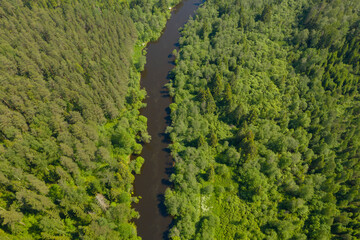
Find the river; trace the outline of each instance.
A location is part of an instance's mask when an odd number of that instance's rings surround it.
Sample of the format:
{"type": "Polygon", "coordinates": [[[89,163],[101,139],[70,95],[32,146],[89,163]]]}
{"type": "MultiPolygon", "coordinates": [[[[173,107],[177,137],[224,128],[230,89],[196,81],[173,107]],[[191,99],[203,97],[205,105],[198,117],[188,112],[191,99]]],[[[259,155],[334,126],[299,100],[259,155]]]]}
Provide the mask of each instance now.
{"type": "Polygon", "coordinates": [[[135,195],[141,197],[139,203],[135,205],[135,209],[140,213],[140,218],[135,221],[139,235],[145,240],[156,240],[167,239],[167,231],[171,223],[172,219],[167,213],[163,203],[165,190],[169,185],[169,176],[172,166],[172,159],[167,149],[169,142],[165,132],[166,127],[169,125],[169,104],[172,102],[164,85],[169,81],[167,77],[170,70],[174,67],[172,53],[173,49],[177,48],[178,40],[180,36],[178,29],[184,25],[202,2],[202,0],[185,0],[174,8],[171,17],[168,21],[162,35],[156,42],[152,42],[148,44],[146,57],[147,61],[145,68],[141,75],[141,86],[146,89],[148,96],[146,100],[147,107],[141,110],[141,114],[148,118],[148,131],[152,138],[151,142],[143,146],[143,150],[141,155],[145,160],[141,174],[135,177],[134,187],[135,195]]]}

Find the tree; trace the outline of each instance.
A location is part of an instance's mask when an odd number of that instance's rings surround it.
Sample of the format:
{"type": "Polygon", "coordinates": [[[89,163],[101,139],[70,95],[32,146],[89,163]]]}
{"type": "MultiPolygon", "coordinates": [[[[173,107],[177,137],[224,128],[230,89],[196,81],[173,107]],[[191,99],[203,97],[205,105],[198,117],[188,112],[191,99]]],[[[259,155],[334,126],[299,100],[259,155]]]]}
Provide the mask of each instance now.
{"type": "Polygon", "coordinates": [[[270,5],[266,5],[262,12],[261,16],[261,20],[266,23],[269,23],[271,19],[272,11],[272,6],[270,5]]]}

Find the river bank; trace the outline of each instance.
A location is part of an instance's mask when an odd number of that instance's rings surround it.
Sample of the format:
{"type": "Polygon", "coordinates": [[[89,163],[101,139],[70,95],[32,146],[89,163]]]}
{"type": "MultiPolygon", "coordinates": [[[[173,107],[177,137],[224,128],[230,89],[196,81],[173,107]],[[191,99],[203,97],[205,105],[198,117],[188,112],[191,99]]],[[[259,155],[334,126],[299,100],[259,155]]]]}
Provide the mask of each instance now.
{"type": "Polygon", "coordinates": [[[163,86],[168,82],[168,73],[174,67],[172,51],[177,48],[177,44],[180,34],[178,29],[183,26],[201,3],[203,1],[197,0],[187,0],[174,7],[172,16],[168,21],[163,33],[157,41],[149,43],[147,47],[146,64],[144,70],[141,75],[141,87],[146,89],[147,93],[147,98],[145,102],[148,106],[141,110],[141,114],[148,118],[148,132],[152,138],[151,142],[144,145],[141,156],[145,159],[141,174],[136,176],[134,184],[135,196],[141,196],[139,203],[135,205],[135,209],[140,213],[140,218],[135,221],[138,231],[138,235],[145,239],[166,239],[166,232],[173,219],[166,212],[163,202],[165,189],[170,185],[168,180],[172,165],[172,160],[167,148],[169,143],[165,133],[165,129],[169,124],[169,106],[171,102],[167,89],[163,86]]]}

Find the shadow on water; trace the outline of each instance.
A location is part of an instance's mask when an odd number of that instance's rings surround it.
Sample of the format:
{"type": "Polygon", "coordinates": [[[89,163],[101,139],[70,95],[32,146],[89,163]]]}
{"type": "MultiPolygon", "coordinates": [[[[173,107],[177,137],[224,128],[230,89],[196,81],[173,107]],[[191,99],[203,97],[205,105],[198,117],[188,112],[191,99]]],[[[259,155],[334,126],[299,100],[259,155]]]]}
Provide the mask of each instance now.
{"type": "MultiPolygon", "coordinates": [[[[167,107],[166,112],[168,112],[168,115],[164,118],[166,122],[167,125],[170,125],[171,124],[171,120],[170,111],[171,111],[169,107],[168,109],[167,107]]],[[[167,133],[166,136],[165,135],[167,142],[169,142],[170,144],[171,140],[170,137],[167,133]]]]}
{"type": "Polygon", "coordinates": [[[159,213],[164,217],[169,216],[169,215],[166,210],[166,207],[164,203],[165,202],[165,198],[164,194],[159,194],[157,198],[159,203],[158,205],[159,213]]]}
{"type": "Polygon", "coordinates": [[[166,90],[159,92],[161,93],[163,98],[170,98],[169,91],[164,91],[166,90]]]}
{"type": "Polygon", "coordinates": [[[170,113],[170,107],[171,99],[168,89],[164,86],[169,80],[170,72],[174,67],[175,63],[175,59],[172,53],[174,49],[178,49],[179,45],[178,40],[180,36],[178,29],[182,27],[203,1],[201,0],[184,0],[173,10],[171,18],[169,19],[161,37],[156,41],[148,44],[147,49],[147,62],[144,70],[141,74],[141,87],[146,89],[148,97],[146,99],[147,107],[140,110],[140,114],[148,118],[148,131],[152,138],[149,144],[143,144],[143,150],[141,155],[145,160],[141,174],[135,176],[134,191],[136,196],[141,196],[139,203],[133,205],[139,213],[141,218],[134,220],[137,227],[138,235],[144,240],[151,240],[168,239],[169,229],[174,225],[172,217],[168,214],[164,203],[165,199],[165,189],[173,185],[169,180],[170,175],[174,172],[173,163],[168,145],[170,144],[170,138],[166,131],[166,127],[171,124],[170,113]]]}

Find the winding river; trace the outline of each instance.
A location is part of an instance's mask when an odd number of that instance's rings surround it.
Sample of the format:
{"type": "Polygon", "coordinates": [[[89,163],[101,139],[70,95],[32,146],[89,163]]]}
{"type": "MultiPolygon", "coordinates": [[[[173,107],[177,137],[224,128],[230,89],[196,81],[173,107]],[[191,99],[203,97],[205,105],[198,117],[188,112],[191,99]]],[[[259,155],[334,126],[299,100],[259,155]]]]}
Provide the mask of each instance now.
{"type": "Polygon", "coordinates": [[[165,207],[163,203],[165,190],[169,185],[169,176],[172,166],[172,159],[167,149],[169,142],[165,134],[165,130],[169,123],[169,104],[172,102],[164,85],[169,81],[167,77],[170,70],[174,67],[172,53],[173,49],[177,48],[178,40],[180,36],[178,29],[182,27],[202,2],[202,0],[185,0],[175,7],[162,35],[156,42],[151,42],[147,47],[147,62],[141,76],[141,86],[146,89],[148,96],[146,100],[147,106],[140,113],[148,118],[148,131],[152,138],[151,143],[143,145],[142,157],[146,160],[141,174],[136,176],[134,185],[135,195],[141,197],[139,203],[135,205],[135,209],[140,213],[140,218],[135,221],[138,231],[138,235],[145,240],[153,240],[167,239],[167,232],[172,220],[171,216],[167,215],[165,207]]]}

